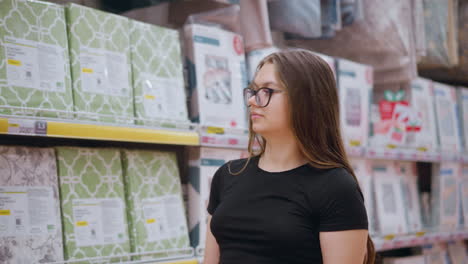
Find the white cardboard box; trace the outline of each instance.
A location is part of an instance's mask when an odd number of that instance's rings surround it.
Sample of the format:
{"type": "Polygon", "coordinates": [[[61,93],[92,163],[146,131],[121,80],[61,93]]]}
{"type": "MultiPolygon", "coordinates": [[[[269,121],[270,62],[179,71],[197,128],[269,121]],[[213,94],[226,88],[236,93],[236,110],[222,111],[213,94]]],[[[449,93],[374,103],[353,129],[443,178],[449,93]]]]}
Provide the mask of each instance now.
{"type": "Polygon", "coordinates": [[[421,127],[420,131],[414,132],[414,136],[408,136],[406,143],[408,147],[429,151],[436,151],[438,147],[437,136],[437,127],[435,115],[433,88],[433,83],[429,80],[421,78],[417,78],[411,82],[411,97],[410,104],[414,111],[418,113],[421,127]]]}
{"type": "Polygon", "coordinates": [[[341,124],[343,133],[344,142],[346,147],[366,146],[367,144],[369,131],[369,119],[370,95],[372,91],[373,83],[372,76],[373,72],[372,67],[347,60],[339,59],[337,65],[338,87],[339,91],[340,109],[341,124]]]}
{"type": "Polygon", "coordinates": [[[279,49],[275,47],[271,47],[269,48],[260,49],[254,50],[252,51],[247,54],[247,62],[249,78],[249,81],[253,81],[258,66],[261,61],[262,60],[269,55],[278,51],[279,51],[279,49]]]}
{"type": "Polygon", "coordinates": [[[460,209],[460,198],[459,187],[462,171],[462,164],[455,162],[443,162],[439,164],[433,164],[432,183],[432,205],[433,229],[440,231],[452,231],[457,229],[459,225],[460,209]]]}
{"type": "Polygon", "coordinates": [[[462,174],[460,182],[460,192],[461,208],[462,212],[461,213],[463,217],[462,222],[465,228],[468,228],[468,165],[463,165],[462,170],[462,174]]]}
{"type": "Polygon", "coordinates": [[[459,120],[461,128],[461,134],[463,145],[463,151],[464,153],[468,153],[468,88],[462,87],[461,87],[457,89],[457,94],[459,109],[459,120]]]}
{"type": "Polygon", "coordinates": [[[371,162],[374,184],[376,199],[375,198],[379,230],[381,235],[387,235],[391,234],[393,235],[404,234],[408,231],[406,222],[401,184],[401,180],[394,169],[394,165],[392,161],[376,160],[371,162]]]}
{"type": "Polygon", "coordinates": [[[191,24],[184,27],[185,43],[185,54],[187,57],[187,64],[189,75],[189,84],[190,116],[193,122],[198,122],[202,125],[231,128],[247,128],[246,109],[243,100],[243,90],[247,85],[247,75],[245,58],[242,37],[239,35],[222,29],[217,27],[195,24],[191,24]]]}
{"type": "Polygon", "coordinates": [[[421,255],[416,255],[418,256],[400,257],[384,258],[384,264],[426,264],[426,260],[425,256],[421,255]]]}
{"type": "Polygon", "coordinates": [[[403,196],[404,201],[407,224],[408,228],[408,232],[413,233],[423,230],[422,221],[421,210],[419,193],[417,183],[417,178],[416,163],[412,162],[400,161],[395,161],[395,169],[397,173],[398,177],[400,177],[403,196]]]}
{"type": "Polygon", "coordinates": [[[196,255],[203,255],[203,251],[205,246],[206,236],[206,226],[208,214],[207,209],[209,198],[212,178],[217,170],[226,163],[231,160],[240,159],[244,151],[230,149],[199,147],[192,147],[189,152],[189,182],[187,186],[189,225],[191,244],[196,250],[196,255]]]}
{"type": "Polygon", "coordinates": [[[350,159],[350,163],[353,169],[355,174],[358,179],[361,190],[363,192],[365,204],[366,209],[368,218],[369,230],[371,234],[375,233],[375,220],[376,214],[374,208],[375,208],[374,201],[374,194],[372,178],[371,161],[364,159],[358,158],[350,159]]]}
{"type": "Polygon", "coordinates": [[[434,82],[433,93],[434,93],[436,114],[440,148],[442,152],[456,153],[461,151],[461,141],[459,127],[459,121],[457,117],[457,105],[456,90],[454,87],[439,83],[434,82]]]}
{"type": "Polygon", "coordinates": [[[464,241],[460,240],[456,241],[453,241],[448,243],[448,251],[450,259],[452,264],[464,263],[468,263],[468,258],[466,245],[465,245],[464,241]]]}

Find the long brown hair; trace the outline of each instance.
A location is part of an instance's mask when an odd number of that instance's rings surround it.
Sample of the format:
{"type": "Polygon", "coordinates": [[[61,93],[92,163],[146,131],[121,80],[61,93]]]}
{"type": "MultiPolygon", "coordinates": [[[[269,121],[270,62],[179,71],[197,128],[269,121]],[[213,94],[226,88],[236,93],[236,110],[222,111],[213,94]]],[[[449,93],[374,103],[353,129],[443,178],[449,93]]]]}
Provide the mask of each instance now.
{"type": "MultiPolygon", "coordinates": [[[[357,182],[357,179],[347,157],[341,135],[338,92],[333,72],[329,65],[322,59],[310,51],[299,49],[293,49],[274,53],[266,57],[259,63],[257,71],[267,63],[271,63],[275,65],[277,76],[281,83],[287,90],[287,96],[291,106],[290,117],[292,129],[302,153],[307,159],[311,166],[322,169],[343,168],[349,172],[357,182]]],[[[249,122],[249,139],[248,150],[251,156],[264,154],[267,141],[253,131],[251,122],[249,122]],[[255,152],[254,145],[256,141],[261,147],[255,152]]],[[[367,253],[363,264],[373,264],[375,260],[375,250],[373,242],[369,236],[367,242],[367,253]]],[[[250,157],[241,171],[245,169],[250,159],[250,157]]]]}

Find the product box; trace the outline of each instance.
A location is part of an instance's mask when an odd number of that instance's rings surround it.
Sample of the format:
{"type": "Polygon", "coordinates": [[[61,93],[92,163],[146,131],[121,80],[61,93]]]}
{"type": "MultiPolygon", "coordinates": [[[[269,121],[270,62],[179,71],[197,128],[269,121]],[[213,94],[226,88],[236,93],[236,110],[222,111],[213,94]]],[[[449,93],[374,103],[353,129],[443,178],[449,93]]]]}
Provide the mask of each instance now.
{"type": "Polygon", "coordinates": [[[437,124],[440,147],[442,152],[453,153],[457,153],[462,150],[460,132],[460,126],[458,116],[456,89],[453,87],[443,84],[434,82],[434,87],[433,91],[435,99],[435,104],[437,124]]]}
{"type": "Polygon", "coordinates": [[[417,78],[408,84],[402,85],[397,85],[379,86],[374,89],[373,100],[373,105],[374,111],[372,111],[371,124],[372,145],[381,147],[392,148],[416,149],[422,152],[438,150],[437,130],[433,91],[433,82],[422,78],[417,78]]]}
{"type": "Polygon", "coordinates": [[[184,82],[182,58],[178,31],[131,20],[130,23],[130,34],[131,58],[134,94],[135,109],[136,123],[143,125],[170,125],[171,122],[188,122],[188,117],[186,96],[184,82]]]}
{"type": "Polygon", "coordinates": [[[417,181],[418,177],[416,167],[416,163],[413,162],[397,161],[395,163],[395,168],[397,175],[401,181],[401,186],[403,195],[403,199],[407,225],[409,233],[415,233],[420,231],[423,229],[422,222],[421,209],[420,202],[420,198],[417,181]]]}
{"type": "Polygon", "coordinates": [[[468,228],[468,165],[463,165],[462,168],[462,173],[460,182],[459,186],[460,190],[461,210],[462,220],[461,222],[465,228],[468,228]]]}
{"type": "MultiPolygon", "coordinates": [[[[67,147],[58,147],[56,150],[59,180],[64,237],[65,257],[68,261],[85,258],[118,256],[130,253],[130,246],[127,221],[124,186],[122,170],[121,156],[119,151],[115,149],[103,149],[67,147]]],[[[115,258],[114,262],[128,260],[128,258],[115,258]]]]}
{"type": "Polygon", "coordinates": [[[412,122],[407,122],[407,135],[405,143],[406,147],[417,149],[421,151],[438,151],[437,130],[437,125],[435,115],[433,88],[433,83],[429,80],[421,78],[417,78],[411,82],[410,93],[411,91],[411,96],[410,105],[414,113],[412,122]]]}
{"type": "Polygon", "coordinates": [[[384,258],[383,263],[384,264],[427,264],[426,259],[427,258],[423,255],[414,255],[416,256],[402,257],[388,257],[384,258]]]}
{"type": "Polygon", "coordinates": [[[51,117],[73,117],[69,112],[73,111],[73,102],[70,71],[67,34],[64,7],[55,4],[42,2],[30,1],[2,0],[0,4],[0,106],[0,114],[29,115],[51,117]]]}
{"type": "Polygon", "coordinates": [[[197,147],[192,147],[189,152],[189,182],[187,188],[188,198],[189,225],[191,244],[195,249],[197,255],[203,256],[206,238],[206,226],[208,214],[207,209],[211,187],[212,178],[217,170],[223,165],[229,161],[239,159],[243,156],[243,151],[239,150],[217,148],[197,147]]]}
{"type": "MultiPolygon", "coordinates": [[[[170,251],[189,248],[190,244],[182,194],[181,182],[175,153],[168,152],[137,150],[123,150],[122,156],[124,171],[124,178],[128,210],[129,229],[132,252],[139,253],[155,251],[170,251]]],[[[141,259],[150,258],[157,258],[159,254],[143,255],[141,259]]],[[[171,256],[176,256],[177,252],[175,251],[171,256]]],[[[165,254],[159,257],[166,257],[165,254]]]]}
{"type": "Polygon", "coordinates": [[[437,243],[435,244],[430,244],[422,246],[422,250],[423,254],[426,258],[426,263],[429,264],[451,264],[448,253],[447,243],[437,243]]]}
{"type": "Polygon", "coordinates": [[[376,232],[375,225],[375,220],[376,216],[374,200],[374,191],[373,187],[372,174],[371,161],[369,160],[358,158],[350,158],[350,163],[358,180],[360,187],[364,197],[365,205],[367,213],[369,226],[369,231],[372,235],[376,232]]]}
{"type": "Polygon", "coordinates": [[[374,160],[371,165],[372,169],[376,199],[375,200],[377,213],[377,217],[380,235],[393,235],[404,234],[408,232],[408,227],[406,222],[403,195],[401,185],[401,180],[394,168],[394,165],[392,161],[374,160]]]}
{"type": "Polygon", "coordinates": [[[190,116],[193,122],[198,122],[202,125],[229,128],[236,128],[243,129],[247,128],[246,109],[243,99],[243,90],[247,85],[247,75],[242,36],[222,29],[217,27],[195,24],[191,24],[184,27],[185,39],[185,53],[189,76],[190,116]]]}
{"type": "Polygon", "coordinates": [[[332,70],[336,79],[337,72],[337,68],[334,57],[333,57],[319,53],[315,52],[316,56],[317,55],[324,60],[325,60],[332,70]]]}
{"type": "Polygon", "coordinates": [[[456,241],[454,241],[448,242],[448,253],[452,264],[463,263],[468,263],[468,258],[467,249],[464,241],[460,240],[456,241]]]}
{"type": "Polygon", "coordinates": [[[338,67],[337,73],[340,107],[340,113],[342,130],[345,147],[363,147],[367,146],[369,130],[369,115],[370,101],[373,84],[372,75],[373,72],[370,66],[365,65],[342,59],[339,59],[337,63],[338,67]]]}
{"type": "Polygon", "coordinates": [[[1,262],[6,264],[21,263],[45,263],[63,261],[62,231],[57,172],[54,150],[47,148],[37,148],[6,146],[0,146],[0,197],[1,227],[0,232],[1,262]]]}
{"type": "Polygon", "coordinates": [[[250,52],[246,55],[247,59],[248,77],[251,83],[254,79],[259,63],[266,57],[271,54],[279,51],[279,49],[275,47],[271,47],[267,48],[254,50],[250,52]]]}
{"type": "Polygon", "coordinates": [[[69,4],[66,8],[66,13],[71,61],[71,69],[73,84],[74,109],[77,113],[77,117],[81,119],[102,122],[111,122],[133,124],[134,112],[130,57],[130,39],[129,20],[121,16],[74,4],[69,4]]]}
{"type": "Polygon", "coordinates": [[[458,106],[459,112],[459,122],[461,128],[460,135],[462,139],[463,146],[462,151],[463,153],[468,154],[468,88],[462,87],[461,87],[457,89],[458,106]]]}
{"type": "Polygon", "coordinates": [[[443,162],[433,164],[431,196],[432,196],[432,208],[433,228],[438,231],[452,231],[457,229],[460,224],[460,209],[461,203],[460,198],[459,185],[461,180],[462,170],[462,165],[457,162],[443,162]]]}

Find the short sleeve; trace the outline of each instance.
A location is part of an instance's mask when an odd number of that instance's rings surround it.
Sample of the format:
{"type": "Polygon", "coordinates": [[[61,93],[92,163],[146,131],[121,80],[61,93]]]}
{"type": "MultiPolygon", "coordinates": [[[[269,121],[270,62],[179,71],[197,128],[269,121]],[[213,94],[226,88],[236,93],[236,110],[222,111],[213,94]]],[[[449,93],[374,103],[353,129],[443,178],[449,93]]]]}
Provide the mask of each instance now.
{"type": "Polygon", "coordinates": [[[221,170],[222,172],[223,167],[222,167],[217,170],[213,176],[211,183],[210,190],[209,201],[207,209],[208,212],[211,216],[215,212],[221,200],[222,177],[222,175],[221,170]]]}
{"type": "Polygon", "coordinates": [[[368,229],[368,219],[363,196],[356,181],[352,175],[343,169],[337,169],[332,173],[327,176],[327,183],[322,190],[321,205],[319,209],[320,220],[319,223],[319,232],[340,231],[362,229],[368,229]]]}

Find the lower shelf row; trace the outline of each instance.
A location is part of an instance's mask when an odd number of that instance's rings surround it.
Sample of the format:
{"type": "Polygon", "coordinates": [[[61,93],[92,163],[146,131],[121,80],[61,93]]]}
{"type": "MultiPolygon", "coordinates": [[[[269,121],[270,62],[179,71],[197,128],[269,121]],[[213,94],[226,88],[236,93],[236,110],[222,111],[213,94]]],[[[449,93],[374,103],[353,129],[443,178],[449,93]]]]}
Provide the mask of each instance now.
{"type": "MultiPolygon", "coordinates": [[[[176,152],[106,148],[88,148],[68,147],[42,148],[7,146],[0,146],[0,245],[11,263],[36,263],[41,261],[63,263],[80,261],[95,262],[97,258],[115,259],[119,256],[135,263],[184,257],[202,256],[206,230],[206,208],[211,178],[216,170],[227,161],[244,157],[246,152],[227,149],[194,147],[189,149],[189,173],[183,176],[189,181],[182,186],[176,152]]],[[[368,209],[371,234],[375,237],[378,251],[400,247],[422,245],[435,242],[468,238],[466,224],[463,219],[467,212],[468,195],[465,191],[464,171],[460,163],[442,163],[432,168],[432,182],[431,199],[425,199],[418,187],[419,178],[415,163],[382,161],[353,160],[352,164],[362,187],[368,209]],[[410,233],[418,234],[413,236],[404,236],[410,233]],[[422,236],[424,230],[431,231],[422,236]]]]}

